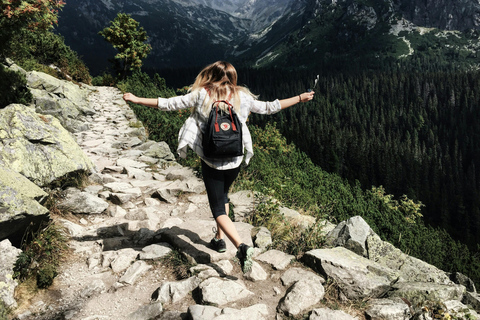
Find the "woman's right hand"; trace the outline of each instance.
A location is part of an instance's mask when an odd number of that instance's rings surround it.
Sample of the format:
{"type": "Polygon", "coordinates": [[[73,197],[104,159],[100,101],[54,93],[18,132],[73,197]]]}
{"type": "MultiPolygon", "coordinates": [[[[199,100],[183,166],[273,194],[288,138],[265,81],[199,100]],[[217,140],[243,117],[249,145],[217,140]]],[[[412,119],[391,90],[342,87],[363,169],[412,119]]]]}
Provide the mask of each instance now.
{"type": "Polygon", "coordinates": [[[126,93],[123,95],[123,99],[128,102],[129,101],[133,103],[138,103],[138,99],[134,94],[130,93],[126,93]]]}

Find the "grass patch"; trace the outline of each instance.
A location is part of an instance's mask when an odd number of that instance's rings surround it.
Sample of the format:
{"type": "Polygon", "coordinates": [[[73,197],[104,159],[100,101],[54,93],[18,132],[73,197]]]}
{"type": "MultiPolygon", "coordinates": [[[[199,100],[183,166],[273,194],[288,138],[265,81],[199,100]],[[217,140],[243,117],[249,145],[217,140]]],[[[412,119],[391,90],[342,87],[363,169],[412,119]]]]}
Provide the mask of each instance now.
{"type": "Polygon", "coordinates": [[[57,269],[67,251],[66,238],[61,228],[52,221],[45,222],[36,230],[27,230],[23,240],[22,252],[18,257],[14,267],[14,278],[18,279],[23,283],[34,283],[38,289],[48,288],[52,284],[54,279],[58,273],[57,269]]]}
{"type": "Polygon", "coordinates": [[[49,188],[52,189],[58,189],[65,190],[66,188],[73,187],[78,189],[82,189],[88,185],[88,178],[89,174],[83,170],[73,172],[69,173],[62,177],[50,183],[49,188]]]}
{"type": "Polygon", "coordinates": [[[160,260],[164,266],[170,269],[175,276],[177,280],[181,280],[189,278],[191,276],[190,272],[190,268],[196,265],[191,262],[178,250],[173,249],[166,257],[160,260]]]}

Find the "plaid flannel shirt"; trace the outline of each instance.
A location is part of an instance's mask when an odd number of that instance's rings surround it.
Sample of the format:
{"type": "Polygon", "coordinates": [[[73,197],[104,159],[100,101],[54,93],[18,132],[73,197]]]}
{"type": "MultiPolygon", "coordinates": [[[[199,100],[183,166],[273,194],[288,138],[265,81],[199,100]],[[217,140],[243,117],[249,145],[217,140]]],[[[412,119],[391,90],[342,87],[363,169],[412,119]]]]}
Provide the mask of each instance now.
{"type": "MultiPolygon", "coordinates": [[[[201,111],[204,101],[207,97],[207,92],[204,88],[197,92],[170,98],[158,98],[158,106],[160,110],[168,111],[179,110],[193,107],[194,109],[191,115],[185,122],[180,130],[178,139],[179,143],[177,151],[180,157],[185,158],[187,154],[187,147],[189,147],[197,153],[203,161],[213,168],[220,170],[232,169],[240,166],[244,156],[219,159],[208,158],[204,156],[203,152],[202,141],[203,134],[208,118],[201,111]]],[[[246,163],[248,164],[253,154],[253,149],[251,136],[246,123],[248,116],[251,112],[262,114],[272,114],[281,110],[281,106],[278,99],[272,102],[265,102],[256,100],[246,93],[240,92],[240,110],[237,114],[242,126],[242,137],[246,163]]]]}

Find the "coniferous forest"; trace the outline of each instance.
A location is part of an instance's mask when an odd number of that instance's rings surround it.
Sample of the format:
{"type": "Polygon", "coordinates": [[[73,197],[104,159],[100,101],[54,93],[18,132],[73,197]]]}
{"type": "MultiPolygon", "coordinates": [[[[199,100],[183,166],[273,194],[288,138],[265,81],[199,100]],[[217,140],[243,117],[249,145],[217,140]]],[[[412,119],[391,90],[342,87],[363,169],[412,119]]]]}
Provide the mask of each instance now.
{"type": "MultiPolygon", "coordinates": [[[[395,71],[380,72],[332,73],[320,76],[313,102],[285,110],[272,117],[252,116],[251,122],[262,125],[275,120],[277,127],[287,139],[309,155],[313,162],[328,172],[336,173],[352,182],[358,180],[365,189],[375,186],[383,186],[387,192],[399,197],[405,194],[410,198],[423,203],[422,213],[426,222],[445,229],[455,238],[475,250],[480,240],[480,177],[476,172],[480,165],[480,78],[478,72],[457,71],[405,72],[399,69],[395,71]]],[[[267,99],[287,97],[298,93],[312,85],[314,75],[303,72],[270,71],[252,73],[246,81],[254,92],[262,94],[260,98],[267,99]],[[270,82],[270,86],[261,86],[265,82],[270,82]]]]}

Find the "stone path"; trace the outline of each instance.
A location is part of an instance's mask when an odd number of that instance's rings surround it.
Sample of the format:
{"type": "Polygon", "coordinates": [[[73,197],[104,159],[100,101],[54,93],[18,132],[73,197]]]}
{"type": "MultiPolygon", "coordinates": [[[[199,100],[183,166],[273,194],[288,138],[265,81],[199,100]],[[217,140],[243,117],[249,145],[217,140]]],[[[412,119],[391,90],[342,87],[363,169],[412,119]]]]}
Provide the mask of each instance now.
{"type": "MultiPolygon", "coordinates": [[[[71,188],[65,191],[64,198],[57,206],[73,214],[56,219],[68,229],[72,252],[51,288],[33,298],[30,305],[19,306],[17,319],[77,319],[82,320],[113,319],[283,319],[285,315],[301,316],[310,312],[324,296],[323,279],[315,273],[302,269],[300,264],[292,262],[294,257],[275,250],[264,252],[258,247],[253,270],[244,276],[234,256],[236,251],[233,245],[227,240],[227,252],[220,254],[208,249],[208,243],[213,235],[212,229],[215,225],[209,208],[202,181],[192,171],[177,164],[167,145],[147,140],[144,127],[139,127],[134,114],[124,101],[119,90],[108,87],[101,87],[88,98],[96,113],[88,118],[89,130],[76,133],[77,142],[97,167],[97,172],[91,175],[89,185],[81,190],[71,188]],[[158,260],[170,253],[172,249],[178,250],[196,265],[191,271],[193,276],[180,280],[158,260]]],[[[248,192],[240,192],[231,196],[239,219],[253,207],[253,195],[248,192]]],[[[252,245],[252,226],[242,222],[234,222],[243,240],[252,245]]],[[[354,319],[346,314],[339,314],[335,319],[354,319]]],[[[323,313],[317,310],[309,319],[323,319],[314,315],[323,313]]],[[[260,243],[267,244],[272,241],[264,238],[260,243]]],[[[270,234],[264,229],[267,239],[270,234]]]]}

